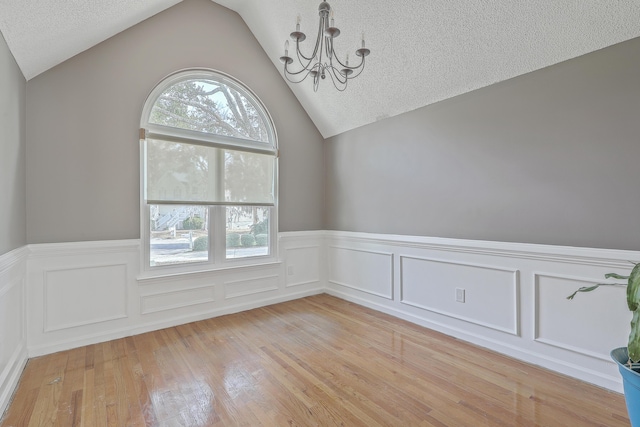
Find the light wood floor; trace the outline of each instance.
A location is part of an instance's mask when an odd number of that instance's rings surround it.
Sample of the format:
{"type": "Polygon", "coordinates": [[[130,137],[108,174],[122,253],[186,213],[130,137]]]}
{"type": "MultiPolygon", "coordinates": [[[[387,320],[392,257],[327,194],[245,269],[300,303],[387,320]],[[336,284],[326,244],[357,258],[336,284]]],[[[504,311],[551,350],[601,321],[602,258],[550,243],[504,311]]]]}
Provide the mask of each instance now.
{"type": "Polygon", "coordinates": [[[623,396],[510,359],[377,312],[325,295],[321,295],[31,359],[25,370],[14,399],[2,422],[2,426],[365,426],[629,426],[623,396]]]}

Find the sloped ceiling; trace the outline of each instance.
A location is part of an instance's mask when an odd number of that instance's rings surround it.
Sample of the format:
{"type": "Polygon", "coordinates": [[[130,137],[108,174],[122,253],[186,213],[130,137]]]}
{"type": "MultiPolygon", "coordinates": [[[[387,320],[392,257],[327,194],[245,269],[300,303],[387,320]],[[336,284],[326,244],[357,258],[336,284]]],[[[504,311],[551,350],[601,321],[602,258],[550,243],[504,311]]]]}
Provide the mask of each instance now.
{"type": "MultiPolygon", "coordinates": [[[[488,0],[405,0],[393,2],[380,0],[332,0],[336,25],[343,32],[335,41],[337,52],[354,52],[364,31],[370,53],[364,73],[351,82],[345,92],[337,92],[327,80],[322,82],[317,93],[313,92],[310,80],[290,87],[325,138],[363,125],[408,111],[640,36],[640,2],[636,0],[540,0],[518,1],[488,0]]],[[[98,43],[175,4],[181,0],[1,0],[0,5],[0,30],[26,78],[30,79],[98,43]]],[[[294,27],[297,14],[302,18],[301,30],[307,33],[309,50],[317,27],[319,1],[301,0],[215,0],[220,4],[239,13],[278,69],[283,69],[278,59],[283,53],[284,42],[294,27]]]]}

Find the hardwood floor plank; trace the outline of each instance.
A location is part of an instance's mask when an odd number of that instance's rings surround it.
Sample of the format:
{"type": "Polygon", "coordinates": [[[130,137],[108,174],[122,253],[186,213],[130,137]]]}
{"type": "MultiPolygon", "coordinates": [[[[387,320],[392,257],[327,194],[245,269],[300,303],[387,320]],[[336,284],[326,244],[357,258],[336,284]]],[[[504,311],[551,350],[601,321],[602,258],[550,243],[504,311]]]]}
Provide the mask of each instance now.
{"type": "Polygon", "coordinates": [[[107,426],[107,401],[105,379],[105,368],[106,362],[104,349],[108,343],[102,343],[94,345],[94,359],[93,380],[94,394],[95,398],[94,403],[94,417],[87,422],[92,421],[94,426],[103,427],[107,426]]]}
{"type": "Polygon", "coordinates": [[[616,427],[629,425],[623,396],[510,358],[366,308],[326,295],[320,295],[40,357],[29,361],[0,427],[33,426],[155,426],[159,427],[264,426],[416,426],[430,427],[527,426],[601,426],[616,427]]]}
{"type": "Polygon", "coordinates": [[[49,359],[49,363],[40,384],[39,392],[28,426],[53,426],[58,415],[58,404],[65,376],[65,369],[67,362],[69,352],[55,354],[49,359]]]}
{"type": "Polygon", "coordinates": [[[81,420],[80,427],[88,427],[98,425],[95,418],[95,408],[96,404],[95,389],[95,380],[94,382],[95,371],[93,368],[93,364],[87,365],[84,367],[90,366],[84,373],[82,386],[83,396],[83,404],[81,408],[81,420]]]}

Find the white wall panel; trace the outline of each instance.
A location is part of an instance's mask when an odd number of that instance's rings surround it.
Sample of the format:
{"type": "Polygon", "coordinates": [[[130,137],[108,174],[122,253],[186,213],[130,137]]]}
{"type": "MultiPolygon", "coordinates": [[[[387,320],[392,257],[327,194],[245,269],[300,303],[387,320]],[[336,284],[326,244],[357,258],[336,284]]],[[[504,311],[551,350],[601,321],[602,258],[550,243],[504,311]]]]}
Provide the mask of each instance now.
{"type": "Polygon", "coordinates": [[[205,286],[203,287],[171,291],[155,294],[141,295],[141,314],[147,314],[197,305],[215,302],[215,288],[212,286],[205,286]]]}
{"type": "Polygon", "coordinates": [[[227,281],[224,284],[225,298],[230,299],[253,295],[265,292],[278,290],[278,286],[279,276],[275,275],[271,276],[266,276],[246,279],[227,281]]]}
{"type": "Polygon", "coordinates": [[[135,283],[135,274],[139,265],[138,259],[139,243],[136,239],[124,241],[80,242],[56,244],[30,245],[31,253],[27,262],[27,279],[28,337],[29,355],[34,356],[126,336],[133,317],[138,315],[138,292],[135,283]]]}
{"type": "Polygon", "coordinates": [[[286,287],[300,286],[311,283],[318,283],[320,279],[321,248],[319,244],[314,246],[308,246],[288,248],[284,249],[286,264],[286,287]]]}
{"type": "Polygon", "coordinates": [[[44,271],[44,331],[48,332],[123,318],[127,316],[127,264],[119,264],[44,271]]]}
{"type": "Polygon", "coordinates": [[[535,337],[536,341],[604,360],[609,361],[609,350],[626,345],[629,329],[620,326],[629,323],[632,317],[626,305],[626,287],[603,287],[592,293],[578,294],[572,301],[565,298],[580,287],[592,285],[603,282],[597,278],[590,279],[540,273],[535,273],[536,292],[535,297],[535,337]]]}
{"type": "Polygon", "coordinates": [[[329,282],[390,300],[393,299],[393,253],[333,246],[329,245],[328,254],[329,282]]]}
{"type": "Polygon", "coordinates": [[[494,329],[516,335],[518,334],[518,272],[489,265],[478,265],[431,259],[402,256],[400,260],[401,270],[401,301],[406,304],[494,329]],[[464,302],[456,301],[456,289],[464,293],[464,302]]]}

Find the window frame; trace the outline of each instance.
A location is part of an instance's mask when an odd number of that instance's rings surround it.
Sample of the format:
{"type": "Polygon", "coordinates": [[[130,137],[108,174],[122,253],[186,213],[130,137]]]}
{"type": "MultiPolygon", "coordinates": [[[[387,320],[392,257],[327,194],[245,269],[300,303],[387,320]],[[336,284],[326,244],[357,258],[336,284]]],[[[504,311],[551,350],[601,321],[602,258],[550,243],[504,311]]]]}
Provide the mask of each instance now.
{"type": "MultiPolygon", "coordinates": [[[[140,216],[141,238],[141,277],[150,277],[203,272],[223,269],[266,264],[277,262],[278,210],[278,148],[276,128],[272,118],[264,104],[252,90],[240,81],[225,73],[216,70],[203,68],[191,68],[177,71],[163,78],[153,89],[145,100],[141,116],[139,141],[140,155],[140,216]],[[151,205],[164,205],[160,202],[149,203],[145,198],[146,160],[145,148],[147,139],[153,139],[154,135],[162,135],[161,139],[198,145],[211,146],[255,153],[270,154],[274,155],[273,184],[274,205],[267,206],[269,218],[269,231],[268,254],[236,258],[226,258],[226,208],[238,203],[202,205],[209,210],[208,243],[208,260],[202,261],[155,266],[150,266],[150,225],[151,205]],[[182,81],[196,79],[212,80],[224,84],[243,95],[254,107],[267,128],[268,142],[246,140],[229,136],[213,134],[149,123],[152,109],[160,96],[170,87],[182,81]],[[225,236],[225,238],[216,238],[216,236],[225,236]]],[[[248,206],[266,206],[258,204],[244,204],[248,206]]]]}

